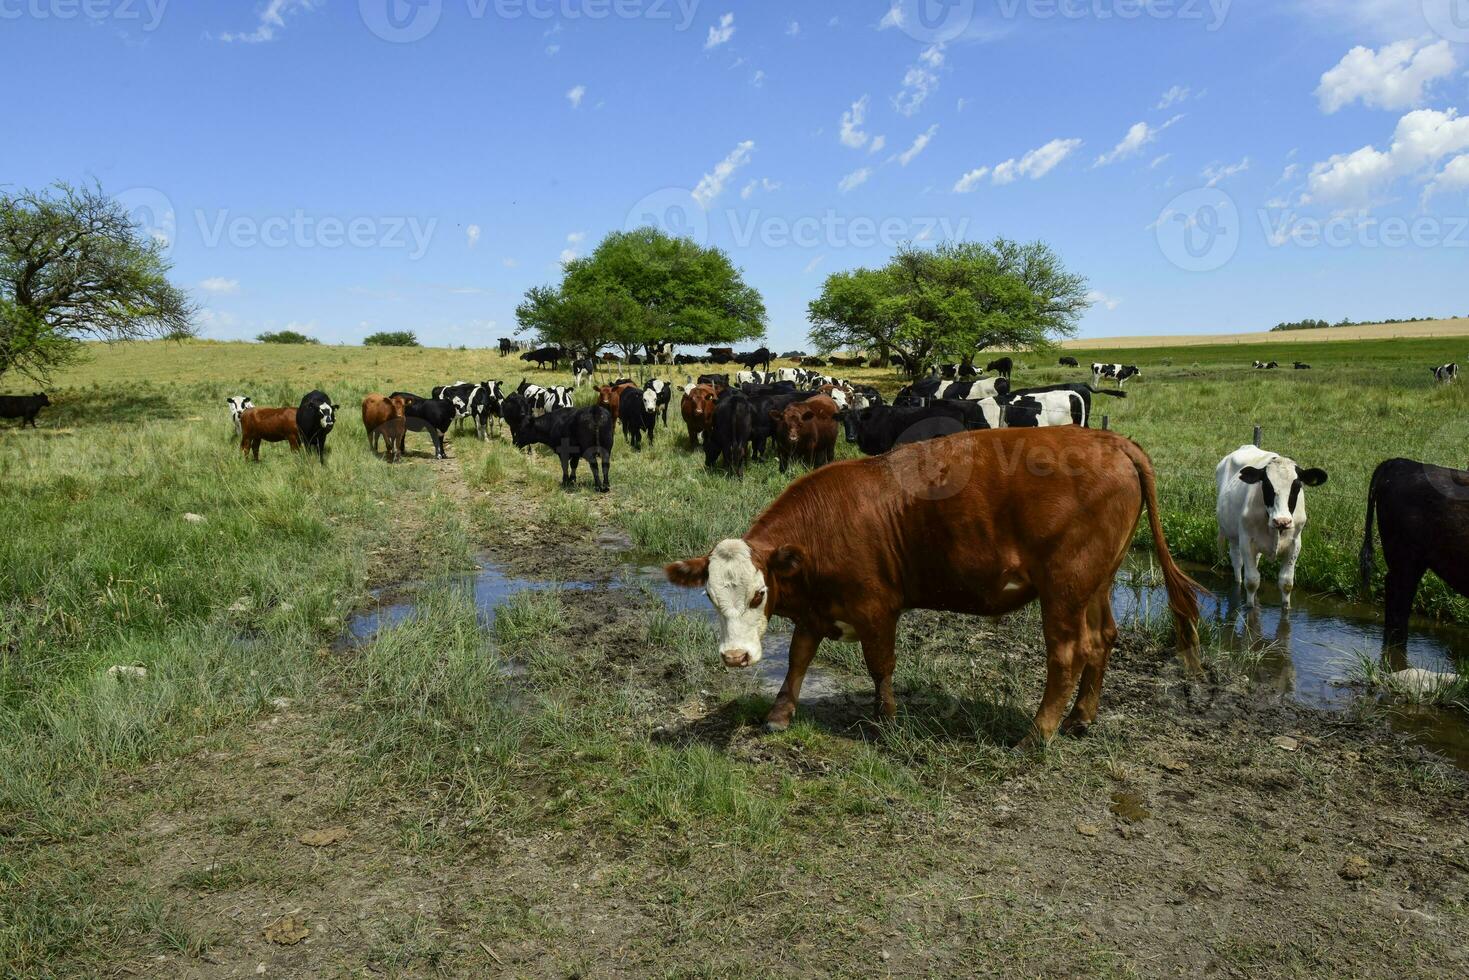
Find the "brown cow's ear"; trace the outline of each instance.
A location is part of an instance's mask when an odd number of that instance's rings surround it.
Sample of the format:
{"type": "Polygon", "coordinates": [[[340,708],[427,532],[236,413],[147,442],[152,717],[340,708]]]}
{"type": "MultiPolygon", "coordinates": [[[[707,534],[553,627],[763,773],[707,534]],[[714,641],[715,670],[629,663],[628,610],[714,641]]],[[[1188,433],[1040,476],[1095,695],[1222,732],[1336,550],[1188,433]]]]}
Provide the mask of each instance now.
{"type": "Polygon", "coordinates": [[[665,567],[665,574],[671,584],[687,588],[695,588],[703,586],[708,580],[708,557],[700,557],[670,564],[665,567]]]}
{"type": "Polygon", "coordinates": [[[804,555],[799,547],[792,545],[785,545],[776,549],[768,559],[767,566],[772,573],[778,576],[787,577],[794,575],[800,570],[804,561],[804,555]]]}

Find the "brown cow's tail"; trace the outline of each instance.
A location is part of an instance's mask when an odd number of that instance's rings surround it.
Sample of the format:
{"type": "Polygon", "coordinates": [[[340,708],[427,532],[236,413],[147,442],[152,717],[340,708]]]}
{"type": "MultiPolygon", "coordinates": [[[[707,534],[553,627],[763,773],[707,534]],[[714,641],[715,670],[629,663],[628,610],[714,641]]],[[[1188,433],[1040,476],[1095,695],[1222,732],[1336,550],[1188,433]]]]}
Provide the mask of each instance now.
{"type": "Polygon", "coordinates": [[[1190,668],[1197,671],[1199,640],[1197,624],[1200,615],[1199,597],[1205,590],[1182,571],[1171,556],[1161,522],[1154,471],[1150,458],[1139,446],[1127,439],[1124,443],[1124,450],[1131,460],[1139,478],[1157,558],[1164,578],[1170,609],[1174,617],[1179,650],[1190,668]]]}
{"type": "Polygon", "coordinates": [[[1370,602],[1372,596],[1372,582],[1375,572],[1375,552],[1373,536],[1374,521],[1382,466],[1379,467],[1370,480],[1367,502],[1364,538],[1359,555],[1359,574],[1363,596],[1370,602]]]}

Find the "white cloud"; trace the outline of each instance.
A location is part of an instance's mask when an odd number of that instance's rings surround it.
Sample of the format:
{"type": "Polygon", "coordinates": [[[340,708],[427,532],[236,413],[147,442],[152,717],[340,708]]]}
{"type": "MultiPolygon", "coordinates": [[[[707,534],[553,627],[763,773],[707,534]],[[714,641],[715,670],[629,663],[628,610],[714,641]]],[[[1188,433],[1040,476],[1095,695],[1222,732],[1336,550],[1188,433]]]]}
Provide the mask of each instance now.
{"type": "Polygon", "coordinates": [[[754,141],[748,140],[742,142],[725,158],[716,165],[711,173],[704,174],[691,194],[701,206],[707,209],[722,192],[729,178],[739,169],[747,164],[755,147],[754,141]]]}
{"type": "Polygon", "coordinates": [[[801,35],[801,25],[796,21],[791,21],[786,30],[786,36],[795,37],[801,35]]]}
{"type": "Polygon", "coordinates": [[[567,234],[567,246],[560,254],[560,261],[564,264],[572,261],[579,257],[579,247],[585,240],[587,232],[577,231],[567,234]]]}
{"type": "Polygon", "coordinates": [[[584,85],[577,85],[566,92],[566,98],[574,109],[580,108],[586,94],[587,90],[584,85]]]}
{"type": "Polygon", "coordinates": [[[519,261],[513,257],[506,257],[502,259],[502,264],[505,268],[510,269],[517,268],[519,265],[519,261]]]}
{"type": "Polygon", "coordinates": [[[705,45],[706,50],[712,49],[727,43],[731,40],[736,31],[734,23],[735,15],[731,12],[723,15],[720,19],[717,26],[710,26],[705,45]]]}
{"type": "Polygon", "coordinates": [[[1375,52],[1364,46],[1353,47],[1336,65],[1322,75],[1316,93],[1321,109],[1329,115],[1360,99],[1364,106],[1385,109],[1406,109],[1421,105],[1426,87],[1433,82],[1451,75],[1455,69],[1455,56],[1447,40],[1419,47],[1417,41],[1405,40],[1384,46],[1375,52]]]}
{"type": "Polygon", "coordinates": [[[1444,111],[1421,109],[1407,113],[1398,120],[1390,147],[1385,152],[1368,145],[1348,154],[1338,154],[1312,167],[1307,179],[1307,192],[1301,196],[1301,204],[1326,203],[1341,207],[1370,207],[1398,178],[1422,173],[1442,159],[1469,150],[1469,118],[1460,118],[1455,108],[1444,111]]]}
{"type": "Polygon", "coordinates": [[[1451,159],[1424,190],[1424,201],[1435,193],[1469,190],[1469,153],[1451,159]]]}
{"type": "Polygon", "coordinates": [[[1053,139],[1042,146],[1028,152],[1017,160],[1013,158],[996,165],[992,172],[992,181],[996,184],[1008,184],[1023,176],[1033,180],[1040,179],[1053,169],[1082,144],[1081,139],[1053,139]]]}
{"type": "Polygon", "coordinates": [[[762,87],[766,78],[766,73],[762,70],[757,70],[753,75],[751,79],[752,85],[756,87],[762,87]]]}
{"type": "Polygon", "coordinates": [[[1250,165],[1249,157],[1244,157],[1237,163],[1225,165],[1210,165],[1205,167],[1200,176],[1205,177],[1207,187],[1214,187],[1226,179],[1248,170],[1250,165]]]}
{"type": "Polygon", "coordinates": [[[890,8],[880,21],[878,27],[879,31],[891,28],[901,28],[904,23],[904,13],[901,7],[900,0],[892,0],[890,8]]]}
{"type": "Polygon", "coordinates": [[[761,178],[757,180],[751,180],[741,191],[741,199],[750,200],[758,190],[768,193],[781,189],[781,183],[767,178],[761,178]]]}
{"type": "Polygon", "coordinates": [[[923,152],[932,140],[939,128],[938,124],[934,124],[926,131],[918,136],[910,148],[897,156],[902,167],[907,166],[923,152]]]}
{"type": "Polygon", "coordinates": [[[886,135],[879,135],[873,139],[869,151],[871,154],[876,154],[886,147],[886,135]]]}
{"type": "Polygon", "coordinates": [[[868,181],[872,173],[871,169],[864,167],[847,175],[840,181],[838,186],[840,191],[845,194],[855,189],[868,181]]]}
{"type": "Polygon", "coordinates": [[[1171,158],[1172,154],[1170,153],[1164,153],[1153,158],[1149,165],[1149,169],[1156,169],[1169,159],[1171,158]]]}
{"type": "Polygon", "coordinates": [[[917,113],[928,98],[939,86],[938,70],[943,67],[945,60],[943,44],[935,44],[924,50],[920,55],[918,62],[911,66],[905,74],[901,90],[891,100],[896,110],[907,117],[917,113]]]}
{"type": "Polygon", "coordinates": [[[1087,293],[1085,298],[1087,302],[1093,305],[1099,305],[1103,306],[1110,311],[1115,310],[1120,306],[1122,301],[1118,298],[1110,296],[1099,290],[1092,290],[1087,293]]]}
{"type": "Polygon", "coordinates": [[[219,40],[226,42],[255,43],[264,43],[274,40],[278,31],[284,30],[286,16],[302,12],[308,12],[320,6],[321,0],[269,0],[260,11],[256,28],[249,33],[224,33],[219,35],[219,40]]]}
{"type": "Polygon", "coordinates": [[[1133,156],[1145,146],[1155,141],[1158,135],[1181,119],[1183,115],[1176,115],[1155,128],[1143,120],[1131,126],[1121,141],[1110,151],[1097,157],[1094,166],[1100,167],[1133,156]]]}
{"type": "Polygon", "coordinates": [[[1174,85],[1163,93],[1155,107],[1158,110],[1166,110],[1189,99],[1191,92],[1190,87],[1174,85]]]}
{"type": "Polygon", "coordinates": [[[482,230],[480,226],[476,224],[469,224],[466,229],[467,244],[469,248],[474,248],[480,240],[482,230]]]}
{"type": "Polygon", "coordinates": [[[826,257],[825,255],[818,255],[811,260],[804,268],[804,273],[809,274],[814,273],[817,269],[824,261],[826,257]]]}
{"type": "Polygon", "coordinates": [[[839,134],[840,141],[845,145],[852,148],[860,148],[868,143],[870,136],[860,128],[864,125],[870,99],[868,95],[864,95],[851,106],[842,116],[839,134]]]}
{"type": "Polygon", "coordinates": [[[956,183],[953,188],[954,193],[969,193],[976,189],[985,177],[989,175],[991,169],[987,167],[979,167],[963,175],[956,183]]]}
{"type": "Polygon", "coordinates": [[[555,56],[561,49],[562,46],[555,44],[545,46],[545,53],[549,56],[555,56]]]}
{"type": "Polygon", "coordinates": [[[221,295],[238,293],[240,285],[239,280],[220,277],[210,277],[199,283],[199,288],[207,292],[221,295]]]}

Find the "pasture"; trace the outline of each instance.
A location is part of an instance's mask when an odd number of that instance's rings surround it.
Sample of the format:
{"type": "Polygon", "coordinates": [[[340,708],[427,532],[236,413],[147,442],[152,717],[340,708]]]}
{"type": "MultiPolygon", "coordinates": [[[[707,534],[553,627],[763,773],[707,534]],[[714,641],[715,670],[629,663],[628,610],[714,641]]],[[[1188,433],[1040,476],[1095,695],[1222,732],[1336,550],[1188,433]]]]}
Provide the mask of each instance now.
{"type": "MultiPolygon", "coordinates": [[[[61,378],[36,431],[0,427],[0,463],[9,529],[0,539],[0,966],[4,975],[363,975],[1178,974],[1316,975],[1465,972],[1469,900],[1466,777],[1390,730],[1370,697],[1345,714],[1321,715],[1250,683],[1250,662],[1207,648],[1208,682],[1190,684],[1165,652],[1161,622],[1126,620],[1095,728],[1036,754],[1012,752],[1039,696],[1045,658],[1035,609],[999,621],[911,612],[899,632],[897,721],[869,724],[869,683],[850,644],[821,648],[822,684],[784,734],[759,733],[776,684],[720,668],[710,623],[638,571],[738,535],[791,478],[760,462],[739,482],[704,472],[676,417],[638,457],[618,438],[608,495],[561,490],[555,458],[456,435],[442,463],[411,433],[407,462],[392,467],[369,454],[356,410],[364,394],[475,379],[570,383],[487,351],[395,350],[185,342],[96,347],[92,361],[61,378]],[[268,444],[258,466],[241,461],[224,398],[248,393],[258,405],[291,404],[318,387],[343,406],[324,467],[268,444]],[[111,666],[142,666],[146,677],[109,676],[111,666]]],[[[1469,357],[1457,338],[1308,344],[1298,354],[1313,370],[1253,371],[1254,358],[1289,360],[1280,344],[1066,353],[1142,366],[1125,399],[1095,398],[1095,411],[1153,456],[1170,547],[1181,558],[1216,563],[1213,467],[1262,425],[1264,446],[1330,473],[1315,489],[1296,589],[1353,596],[1367,480],[1377,462],[1398,455],[1462,467],[1469,453],[1469,394],[1430,383],[1429,366],[1469,357]]],[[[1084,379],[1049,356],[1020,355],[1016,386],[1084,379]]],[[[1469,607],[1430,578],[1418,599],[1428,615],[1465,622],[1469,607]]],[[[832,372],[895,391],[891,370],[832,372]]]]}

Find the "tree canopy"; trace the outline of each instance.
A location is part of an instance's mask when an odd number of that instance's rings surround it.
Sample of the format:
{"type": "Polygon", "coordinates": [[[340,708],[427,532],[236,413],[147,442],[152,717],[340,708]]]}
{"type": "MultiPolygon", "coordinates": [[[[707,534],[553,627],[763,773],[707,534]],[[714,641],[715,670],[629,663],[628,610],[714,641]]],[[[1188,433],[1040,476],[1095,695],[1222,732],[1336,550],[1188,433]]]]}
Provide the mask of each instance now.
{"type": "Polygon", "coordinates": [[[0,376],[13,369],[41,381],[80,354],[85,339],[119,340],[192,336],[196,307],[184,292],[170,282],[163,244],[144,234],[133,222],[124,207],[99,189],[59,183],[41,192],[0,193],[0,376]]]}
{"type": "Polygon", "coordinates": [[[364,346],[407,347],[416,347],[420,346],[415,333],[411,331],[382,331],[366,336],[363,341],[364,346]]]}
{"type": "Polygon", "coordinates": [[[731,343],[764,335],[767,314],[759,293],[744,282],[740,272],[722,251],[648,227],[609,234],[590,255],[565,262],[560,285],[532,287],[516,311],[521,331],[535,331],[543,341],[590,354],[610,345],[629,353],[658,342],[692,345],[731,343]]]}
{"type": "Polygon", "coordinates": [[[987,348],[1041,350],[1075,333],[1077,320],[1088,305],[1086,279],[1065,271],[1055,253],[1044,243],[1021,244],[1001,238],[989,243],[954,242],[927,249],[906,246],[882,269],[861,268],[828,276],[820,296],[809,304],[811,342],[825,352],[841,349],[874,351],[883,356],[900,353],[915,373],[941,360],[963,359],[987,348]]]}
{"type": "Polygon", "coordinates": [[[321,343],[316,339],[294,330],[283,330],[272,332],[260,333],[256,338],[259,343],[274,344],[312,345],[321,343]]]}

